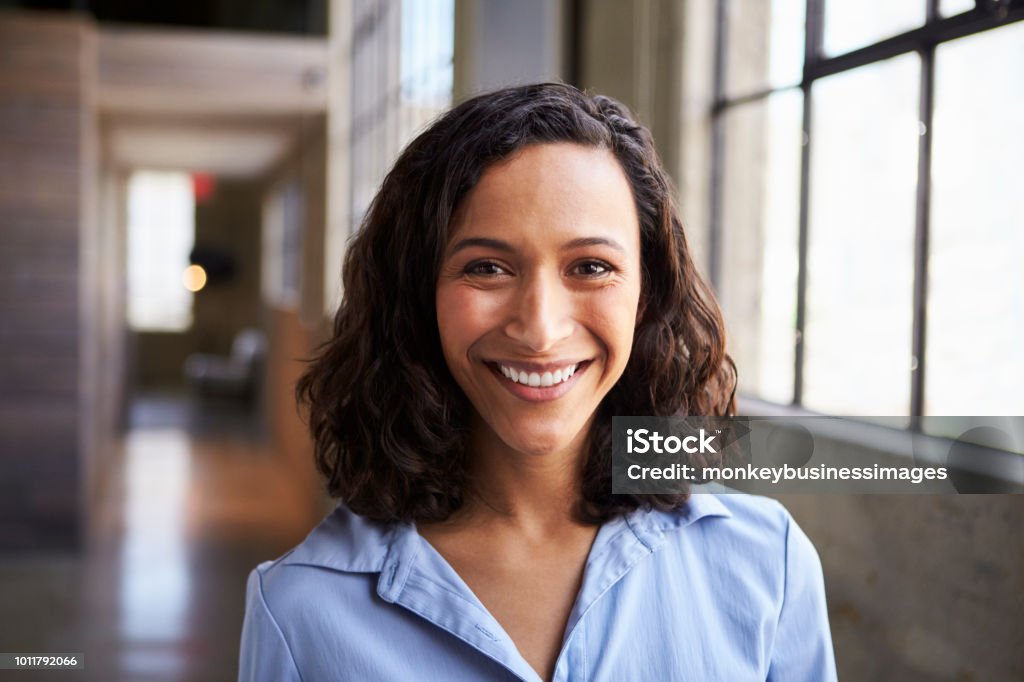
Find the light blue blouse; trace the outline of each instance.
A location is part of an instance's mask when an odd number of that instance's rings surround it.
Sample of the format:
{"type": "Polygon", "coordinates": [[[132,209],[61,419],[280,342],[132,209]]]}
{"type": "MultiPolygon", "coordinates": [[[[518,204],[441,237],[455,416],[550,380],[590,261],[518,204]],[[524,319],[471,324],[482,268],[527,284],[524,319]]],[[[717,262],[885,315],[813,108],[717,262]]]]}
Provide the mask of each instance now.
{"type": "MultiPolygon", "coordinates": [[[[554,672],[554,681],[707,681],[779,680],[787,682],[835,680],[836,676],[820,561],[811,543],[780,503],[762,497],[701,493],[677,512],[636,511],[602,525],[591,549],[554,672]]],[[[506,633],[443,557],[409,524],[384,525],[368,521],[339,505],[300,545],[277,560],[260,564],[249,576],[240,655],[240,681],[392,681],[539,680],[506,633]]]]}

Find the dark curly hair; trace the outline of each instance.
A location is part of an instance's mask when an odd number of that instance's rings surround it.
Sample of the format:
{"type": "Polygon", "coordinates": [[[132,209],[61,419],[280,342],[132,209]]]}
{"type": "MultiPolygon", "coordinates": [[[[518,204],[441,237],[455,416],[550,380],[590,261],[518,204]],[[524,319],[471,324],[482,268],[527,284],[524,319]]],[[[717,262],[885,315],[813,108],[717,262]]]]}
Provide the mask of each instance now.
{"type": "Polygon", "coordinates": [[[344,297],[334,320],[332,337],[319,348],[295,388],[300,405],[307,408],[318,470],[325,476],[329,495],[341,499],[353,512],[378,520],[442,521],[462,506],[466,495],[467,465],[466,439],[472,407],[450,373],[442,352],[435,310],[435,288],[455,209],[489,166],[532,144],[567,142],[607,149],[617,158],[632,188],[640,222],[642,271],[641,314],[626,371],[601,403],[588,440],[589,453],[583,465],[582,500],[577,513],[581,519],[595,524],[639,507],[676,508],[685,503],[689,495],[612,495],[611,490],[611,415],[733,415],[735,410],[736,369],[726,352],[724,322],[714,296],[695,268],[674,201],[672,186],[657,157],[649,131],[637,123],[625,106],[608,97],[588,95],[567,84],[544,83],[503,89],[469,99],[442,116],[405,148],[382,184],[346,254],[343,273],[344,297]]]}

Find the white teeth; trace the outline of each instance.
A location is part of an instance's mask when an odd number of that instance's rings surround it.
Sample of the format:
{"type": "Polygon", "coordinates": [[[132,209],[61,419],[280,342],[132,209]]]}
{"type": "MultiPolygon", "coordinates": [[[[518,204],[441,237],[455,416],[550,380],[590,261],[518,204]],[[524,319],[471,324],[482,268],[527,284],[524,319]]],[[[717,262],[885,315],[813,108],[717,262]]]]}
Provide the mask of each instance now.
{"type": "Polygon", "coordinates": [[[579,365],[573,365],[553,371],[546,371],[542,373],[522,371],[499,364],[499,368],[505,377],[514,382],[534,387],[550,387],[566,381],[572,377],[579,365]]]}

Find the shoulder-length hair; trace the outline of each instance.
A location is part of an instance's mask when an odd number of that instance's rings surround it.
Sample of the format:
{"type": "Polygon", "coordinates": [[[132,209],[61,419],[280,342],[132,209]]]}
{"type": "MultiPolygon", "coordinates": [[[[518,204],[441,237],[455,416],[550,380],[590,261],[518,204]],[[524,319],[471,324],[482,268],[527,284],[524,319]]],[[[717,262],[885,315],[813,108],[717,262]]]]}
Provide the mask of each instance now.
{"type": "Polygon", "coordinates": [[[611,415],[733,415],[736,369],[725,350],[725,326],[715,298],[695,268],[673,197],[672,186],[657,157],[649,131],[636,122],[626,107],[609,97],[588,95],[566,84],[546,83],[503,89],[469,99],[442,116],[405,148],[381,186],[346,254],[343,272],[344,296],[334,320],[332,337],[320,347],[296,386],[299,403],[307,408],[317,464],[332,497],[340,498],[353,512],[378,520],[442,521],[464,504],[467,476],[466,438],[472,407],[450,373],[442,353],[435,309],[435,287],[456,208],[489,166],[530,145],[566,142],[607,149],[616,157],[629,181],[639,215],[642,268],[641,314],[627,368],[602,402],[591,430],[583,471],[579,517],[594,524],[639,507],[671,509],[684,504],[689,495],[612,495],[611,490],[611,415]]]}

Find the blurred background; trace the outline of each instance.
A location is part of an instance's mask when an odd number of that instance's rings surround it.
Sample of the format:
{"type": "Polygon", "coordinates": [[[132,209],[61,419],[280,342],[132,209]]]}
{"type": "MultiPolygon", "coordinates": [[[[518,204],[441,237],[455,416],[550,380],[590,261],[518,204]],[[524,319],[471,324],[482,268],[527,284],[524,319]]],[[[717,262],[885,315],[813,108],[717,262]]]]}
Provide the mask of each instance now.
{"type": "MultiPolygon", "coordinates": [[[[1024,152],[1024,1],[1008,0],[283,0],[135,3],[116,0],[0,1],[0,652],[83,652],[85,671],[3,673],[13,679],[228,680],[235,677],[247,572],[298,543],[328,509],[291,391],[305,358],[324,337],[340,294],[340,265],[347,241],[400,148],[443,109],[477,92],[508,84],[557,79],[621,99],[653,130],[662,160],[673,177],[690,241],[725,310],[745,414],[853,416],[847,438],[856,446],[912,457],[915,438],[943,442],[961,435],[921,419],[937,415],[987,415],[996,425],[971,437],[978,448],[1020,454],[1024,436],[997,419],[1024,413],[1024,197],[1020,190],[1024,152]],[[881,427],[872,416],[900,417],[903,428],[881,427]]],[[[1024,671],[1024,495],[790,496],[784,500],[822,554],[840,677],[849,680],[1021,680],[1024,671]]]]}

